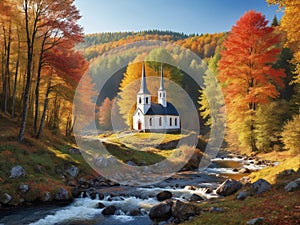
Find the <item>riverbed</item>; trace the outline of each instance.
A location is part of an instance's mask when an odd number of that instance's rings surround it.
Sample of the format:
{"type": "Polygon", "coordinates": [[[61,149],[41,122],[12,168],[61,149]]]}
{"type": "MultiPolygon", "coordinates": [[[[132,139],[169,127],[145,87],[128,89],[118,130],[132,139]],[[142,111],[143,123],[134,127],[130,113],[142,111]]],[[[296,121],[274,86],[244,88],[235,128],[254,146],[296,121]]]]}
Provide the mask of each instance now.
{"type": "Polygon", "coordinates": [[[47,205],[29,207],[0,212],[0,225],[57,225],[83,225],[87,224],[92,225],[150,225],[152,223],[148,216],[150,209],[155,205],[159,203],[155,196],[162,191],[168,191],[172,192],[174,198],[183,201],[187,201],[194,193],[200,196],[204,199],[219,198],[215,191],[218,186],[227,178],[239,179],[249,174],[240,173],[241,169],[246,168],[252,171],[261,169],[267,165],[255,165],[253,161],[242,157],[223,157],[213,159],[209,167],[202,171],[193,171],[179,172],[170,178],[153,186],[137,187],[119,186],[99,189],[98,192],[104,194],[104,199],[100,199],[97,195],[95,200],[88,197],[75,199],[70,205],[64,206],[47,205]],[[114,216],[102,216],[102,209],[96,207],[101,202],[104,206],[114,205],[117,209],[114,216]]]}

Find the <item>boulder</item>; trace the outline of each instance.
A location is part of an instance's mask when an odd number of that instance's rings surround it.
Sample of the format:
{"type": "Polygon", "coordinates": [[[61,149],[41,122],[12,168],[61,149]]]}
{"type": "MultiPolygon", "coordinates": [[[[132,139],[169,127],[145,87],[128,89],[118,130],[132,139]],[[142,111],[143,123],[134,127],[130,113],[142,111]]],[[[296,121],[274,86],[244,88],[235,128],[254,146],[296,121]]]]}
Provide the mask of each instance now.
{"type": "Polygon", "coordinates": [[[263,222],[264,218],[262,217],[258,218],[256,218],[252,219],[247,222],[247,225],[259,225],[263,224],[263,222]]]}
{"type": "Polygon", "coordinates": [[[12,168],[10,172],[11,174],[9,178],[12,178],[25,177],[26,173],[23,167],[21,166],[16,166],[12,168]]]}
{"type": "Polygon", "coordinates": [[[28,184],[20,184],[19,189],[22,193],[26,193],[29,189],[29,188],[28,184]]]}
{"type": "Polygon", "coordinates": [[[248,193],[243,191],[239,193],[238,194],[236,198],[238,200],[243,200],[247,198],[248,197],[248,193]]]}
{"type": "Polygon", "coordinates": [[[13,199],[12,196],[7,193],[2,193],[4,194],[0,195],[0,203],[4,204],[3,205],[7,204],[13,199]]]}
{"type": "Polygon", "coordinates": [[[114,215],[115,211],[117,210],[115,206],[113,205],[109,205],[111,206],[108,206],[105,208],[104,209],[102,212],[103,215],[114,215]]]}
{"type": "Polygon", "coordinates": [[[101,208],[105,208],[105,205],[103,203],[99,202],[98,204],[97,202],[96,208],[103,209],[101,208]]]}
{"type": "Polygon", "coordinates": [[[133,209],[129,211],[128,215],[131,216],[141,216],[142,214],[140,210],[138,209],[133,209]]]}
{"type": "Polygon", "coordinates": [[[166,201],[152,207],[149,213],[149,215],[150,219],[156,223],[163,221],[166,221],[171,218],[172,214],[172,201],[166,201]]]}
{"type": "Polygon", "coordinates": [[[77,167],[73,165],[69,168],[67,170],[66,168],[66,173],[67,173],[73,178],[77,177],[78,173],[79,172],[77,167]]]}
{"type": "Polygon", "coordinates": [[[200,162],[202,158],[203,154],[199,149],[195,149],[194,153],[193,154],[182,170],[189,170],[198,169],[199,167],[200,162]]]}
{"type": "Polygon", "coordinates": [[[196,194],[193,194],[189,199],[190,202],[195,202],[199,201],[204,200],[202,197],[196,194]]]}
{"type": "Polygon", "coordinates": [[[267,181],[263,179],[260,179],[258,180],[252,184],[251,184],[250,188],[252,189],[255,194],[260,194],[265,192],[271,189],[271,184],[267,181]]]}
{"type": "Polygon", "coordinates": [[[56,200],[63,201],[70,200],[70,198],[69,194],[67,190],[61,187],[60,187],[57,192],[55,198],[56,200]]]}
{"type": "Polygon", "coordinates": [[[290,182],[285,186],[285,190],[286,192],[290,192],[295,191],[300,189],[300,178],[299,178],[295,180],[290,182]]]}
{"type": "Polygon", "coordinates": [[[209,209],[209,213],[223,213],[225,210],[221,208],[217,207],[212,207],[209,209]]]}
{"type": "Polygon", "coordinates": [[[158,201],[162,201],[172,198],[172,193],[169,191],[163,191],[159,193],[159,195],[158,193],[156,197],[158,201]]]}
{"type": "Polygon", "coordinates": [[[247,168],[243,168],[239,170],[239,173],[242,174],[247,174],[252,172],[247,168]]]}
{"type": "Polygon", "coordinates": [[[216,193],[222,196],[227,196],[235,193],[242,188],[243,184],[238,181],[232,179],[228,179],[225,181],[217,188],[216,193]]]}
{"type": "Polygon", "coordinates": [[[188,219],[192,216],[196,216],[194,215],[196,214],[193,206],[187,203],[182,202],[178,200],[177,199],[173,205],[172,210],[172,214],[174,218],[178,218],[180,221],[184,221],[188,219]]]}

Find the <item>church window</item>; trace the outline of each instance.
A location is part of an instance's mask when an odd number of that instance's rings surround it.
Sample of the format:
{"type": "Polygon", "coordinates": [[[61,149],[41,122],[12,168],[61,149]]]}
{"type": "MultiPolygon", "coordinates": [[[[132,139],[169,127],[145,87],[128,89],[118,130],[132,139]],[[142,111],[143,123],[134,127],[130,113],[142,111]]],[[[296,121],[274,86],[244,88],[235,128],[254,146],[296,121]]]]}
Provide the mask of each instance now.
{"type": "Polygon", "coordinates": [[[162,96],[161,92],[160,94],[159,94],[161,98],[162,96]]]}
{"type": "Polygon", "coordinates": [[[148,97],[146,97],[146,104],[148,104],[148,97]]]}
{"type": "Polygon", "coordinates": [[[175,126],[177,126],[177,118],[175,118],[175,126]]]}
{"type": "Polygon", "coordinates": [[[163,96],[165,97],[166,95],[164,92],[163,96]]]}
{"type": "Polygon", "coordinates": [[[172,118],[169,119],[170,126],[172,126],[172,118]]]}
{"type": "Polygon", "coordinates": [[[159,126],[162,126],[162,118],[160,116],[159,121],[159,126]]]}
{"type": "Polygon", "coordinates": [[[140,96],[139,98],[139,104],[143,103],[142,102],[142,100],[140,96]]]}
{"type": "Polygon", "coordinates": [[[152,118],[150,118],[149,121],[149,125],[152,126],[152,118]]]}

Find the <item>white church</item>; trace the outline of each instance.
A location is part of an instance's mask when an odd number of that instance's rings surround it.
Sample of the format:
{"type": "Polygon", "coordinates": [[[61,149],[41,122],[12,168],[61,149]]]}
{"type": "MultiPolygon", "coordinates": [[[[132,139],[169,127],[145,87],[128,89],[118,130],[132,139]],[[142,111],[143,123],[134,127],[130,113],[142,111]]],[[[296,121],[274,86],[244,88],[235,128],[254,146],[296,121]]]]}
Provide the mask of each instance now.
{"type": "Polygon", "coordinates": [[[164,78],[163,69],[161,66],[161,74],[160,87],[158,91],[158,103],[151,102],[151,95],[147,88],[146,80],[145,67],[143,62],[142,69],[141,84],[139,92],[137,94],[137,106],[135,111],[133,115],[133,129],[136,130],[146,132],[155,132],[176,133],[180,133],[180,116],[177,110],[172,104],[167,101],[166,91],[164,85],[164,78]]]}

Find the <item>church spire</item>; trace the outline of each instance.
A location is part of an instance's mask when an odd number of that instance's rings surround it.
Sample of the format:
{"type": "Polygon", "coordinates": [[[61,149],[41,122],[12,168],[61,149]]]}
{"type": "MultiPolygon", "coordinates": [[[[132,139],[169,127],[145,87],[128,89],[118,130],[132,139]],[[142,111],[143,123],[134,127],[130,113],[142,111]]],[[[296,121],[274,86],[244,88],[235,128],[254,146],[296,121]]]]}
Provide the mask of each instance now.
{"type": "Polygon", "coordinates": [[[161,74],[160,87],[158,91],[158,103],[162,105],[163,107],[167,107],[166,95],[166,91],[164,85],[164,78],[163,67],[161,64],[161,74]]]}
{"type": "Polygon", "coordinates": [[[142,67],[142,71],[141,84],[139,92],[139,94],[150,94],[150,93],[147,88],[146,79],[145,66],[143,61],[142,67]]]}
{"type": "Polygon", "coordinates": [[[161,64],[161,75],[160,86],[159,91],[164,91],[165,90],[164,85],[164,78],[163,67],[161,64]]]}

